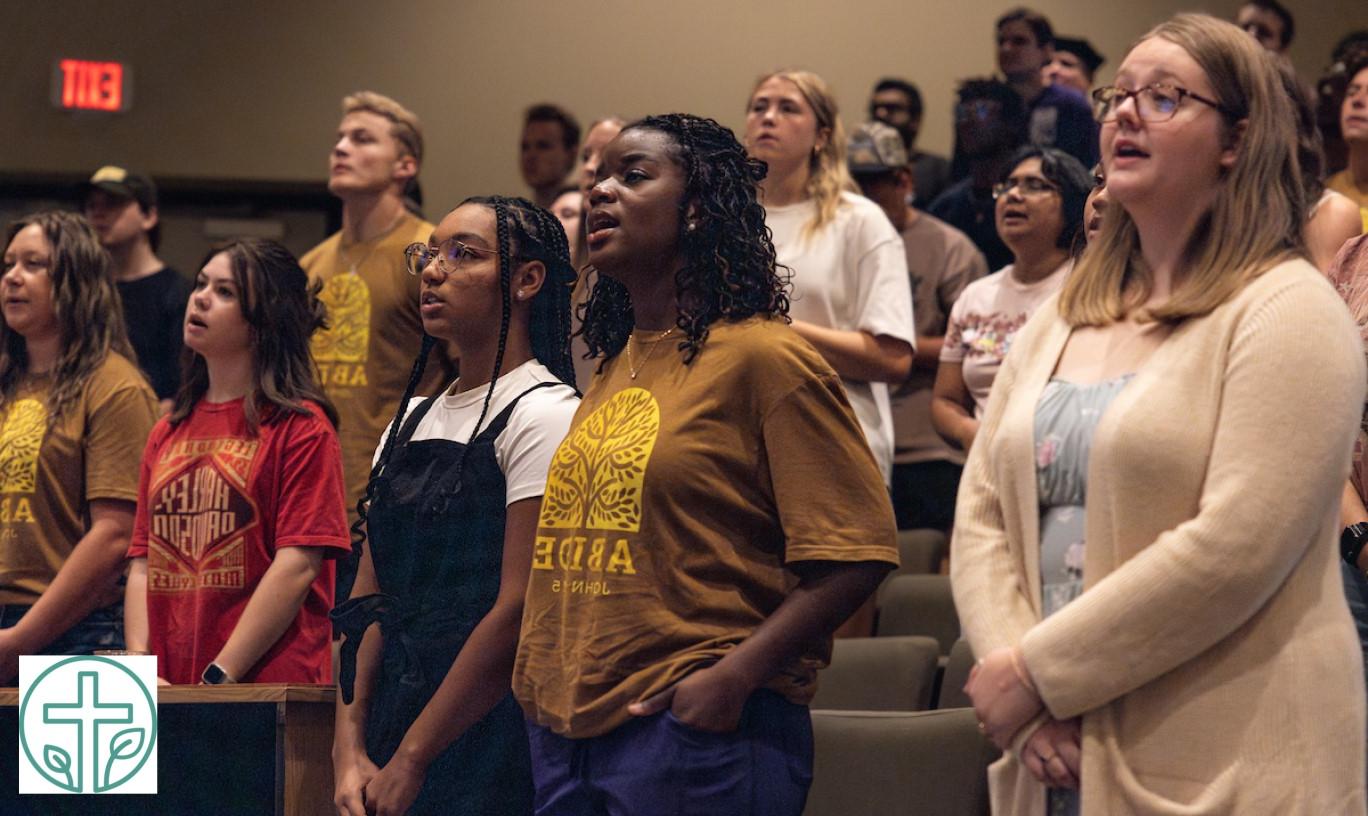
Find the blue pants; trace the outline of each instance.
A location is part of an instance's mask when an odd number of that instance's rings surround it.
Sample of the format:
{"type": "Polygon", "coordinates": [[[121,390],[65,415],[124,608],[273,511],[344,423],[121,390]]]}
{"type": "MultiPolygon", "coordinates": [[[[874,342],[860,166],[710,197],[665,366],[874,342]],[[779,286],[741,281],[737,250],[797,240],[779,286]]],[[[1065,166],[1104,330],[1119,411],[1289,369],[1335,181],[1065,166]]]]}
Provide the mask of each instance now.
{"type": "Polygon", "coordinates": [[[791,703],[775,692],[761,689],[748,700],[737,732],[729,734],[702,732],[681,724],[670,711],[630,721],[610,733],[587,739],[568,739],[529,722],[536,816],[801,816],[812,777],[812,725],[807,707],[791,703]]]}
{"type": "Polygon", "coordinates": [[[1368,676],[1368,582],[1360,572],[1341,560],[1340,564],[1346,599],[1360,638],[1366,676],[1368,676]]]}
{"type": "MultiPolygon", "coordinates": [[[[111,606],[96,610],[41,650],[40,654],[51,655],[75,655],[90,654],[97,650],[122,650],[125,646],[123,627],[123,604],[121,602],[111,606]]],[[[31,607],[27,605],[12,605],[0,605],[0,629],[13,627],[31,607]]]]}

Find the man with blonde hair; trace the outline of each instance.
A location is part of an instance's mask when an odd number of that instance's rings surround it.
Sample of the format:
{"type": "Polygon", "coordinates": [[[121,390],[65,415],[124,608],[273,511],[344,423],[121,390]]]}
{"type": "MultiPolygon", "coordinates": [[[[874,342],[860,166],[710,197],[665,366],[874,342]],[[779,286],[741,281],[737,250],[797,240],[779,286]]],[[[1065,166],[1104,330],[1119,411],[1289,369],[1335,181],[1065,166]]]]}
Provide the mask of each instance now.
{"type": "MultiPolygon", "coordinates": [[[[424,149],[419,117],[391,98],[364,90],[342,99],[343,116],[329,158],[328,190],[342,201],[342,229],[303,256],[300,262],[312,278],[323,282],[321,297],[328,308],[330,328],[314,335],[312,349],[325,389],[338,411],[349,512],[355,522],[357,502],[364,496],[374,452],[384,428],[396,410],[423,333],[419,309],[419,279],[406,273],[404,249],[413,242],[426,243],[435,227],[411,211],[424,149]]],[[[431,394],[455,376],[453,363],[438,346],[418,394],[431,394]]],[[[339,570],[339,600],[344,598],[355,570],[339,570]]]]}

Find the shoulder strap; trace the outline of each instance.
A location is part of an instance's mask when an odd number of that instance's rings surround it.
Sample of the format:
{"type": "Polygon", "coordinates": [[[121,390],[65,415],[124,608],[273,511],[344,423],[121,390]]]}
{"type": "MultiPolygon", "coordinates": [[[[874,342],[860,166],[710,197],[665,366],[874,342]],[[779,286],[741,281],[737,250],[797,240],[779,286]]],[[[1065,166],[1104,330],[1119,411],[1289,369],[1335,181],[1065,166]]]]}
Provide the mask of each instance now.
{"type": "Polygon", "coordinates": [[[397,448],[409,442],[416,430],[417,426],[429,411],[438,398],[443,395],[440,393],[425,398],[406,418],[394,443],[397,448]]]}
{"type": "Polygon", "coordinates": [[[478,438],[488,436],[496,436],[504,430],[513,411],[521,399],[531,392],[547,387],[560,386],[574,390],[571,386],[556,380],[537,383],[519,394],[481,431],[478,438]]]}

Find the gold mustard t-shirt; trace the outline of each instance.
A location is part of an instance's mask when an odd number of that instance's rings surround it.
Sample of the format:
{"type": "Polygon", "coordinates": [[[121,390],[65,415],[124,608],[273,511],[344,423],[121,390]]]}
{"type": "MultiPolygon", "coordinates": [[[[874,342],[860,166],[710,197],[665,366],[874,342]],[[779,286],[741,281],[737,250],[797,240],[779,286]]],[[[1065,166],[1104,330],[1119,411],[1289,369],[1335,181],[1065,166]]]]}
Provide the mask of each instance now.
{"type": "Polygon", "coordinates": [[[126,359],[112,352],[92,375],[80,397],[55,424],[49,422],[48,401],[51,379],[46,375],[27,378],[12,401],[0,413],[0,604],[33,604],[47,589],[88,528],[88,503],[95,499],[136,501],[141,452],[156,418],[156,398],[140,371],[126,359]]]}
{"type": "MultiPolygon", "coordinates": [[[[434,226],[407,212],[392,229],[373,240],[343,247],[339,232],[305,254],[300,263],[312,278],[324,281],[320,296],[327,308],[330,328],[315,333],[311,347],[324,389],[337,410],[349,515],[354,518],[356,501],[364,494],[372,456],[384,428],[392,420],[418,352],[423,331],[419,309],[419,279],[406,271],[403,250],[413,242],[427,243],[434,226]]],[[[454,378],[454,367],[439,345],[431,356],[417,395],[430,395],[454,378]]]]}
{"type": "MultiPolygon", "coordinates": [[[[816,351],[779,320],[754,318],[714,324],[699,356],[684,366],[676,335],[633,349],[639,376],[632,380],[625,352],[608,362],[579,406],[570,432],[552,460],[542,506],[513,682],[515,694],[532,720],[562,735],[580,739],[608,732],[628,719],[627,706],[716,661],[751,634],[778,607],[797,582],[785,565],[803,561],[897,561],[894,520],[886,489],[838,378],[816,351]]],[[[815,693],[815,672],[829,660],[830,640],[810,643],[803,656],[766,685],[803,705],[815,693]]]]}

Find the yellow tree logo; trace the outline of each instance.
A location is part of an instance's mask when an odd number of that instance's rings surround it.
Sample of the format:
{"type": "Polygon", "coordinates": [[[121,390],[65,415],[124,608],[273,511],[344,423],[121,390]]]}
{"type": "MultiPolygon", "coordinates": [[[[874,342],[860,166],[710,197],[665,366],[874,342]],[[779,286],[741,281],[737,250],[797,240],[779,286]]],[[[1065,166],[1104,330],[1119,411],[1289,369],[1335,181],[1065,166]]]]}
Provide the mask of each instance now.
{"type": "Polygon", "coordinates": [[[363,280],[356,274],[343,274],[327,279],[319,298],[327,306],[330,329],[314,333],[312,341],[312,353],[317,362],[365,363],[368,350],[371,306],[369,289],[363,280]]]}
{"type": "Polygon", "coordinates": [[[591,414],[559,447],[548,471],[548,482],[541,509],[540,526],[548,528],[582,528],[636,532],[640,529],[642,492],[646,467],[659,432],[660,413],[658,404],[647,390],[630,387],[620,392],[591,414]]]}
{"type": "Polygon", "coordinates": [[[11,407],[0,430],[0,493],[34,492],[36,488],[36,476],[39,453],[46,428],[46,410],[42,401],[34,399],[23,399],[15,402],[11,407]]]}

